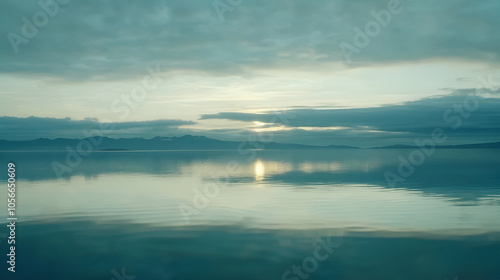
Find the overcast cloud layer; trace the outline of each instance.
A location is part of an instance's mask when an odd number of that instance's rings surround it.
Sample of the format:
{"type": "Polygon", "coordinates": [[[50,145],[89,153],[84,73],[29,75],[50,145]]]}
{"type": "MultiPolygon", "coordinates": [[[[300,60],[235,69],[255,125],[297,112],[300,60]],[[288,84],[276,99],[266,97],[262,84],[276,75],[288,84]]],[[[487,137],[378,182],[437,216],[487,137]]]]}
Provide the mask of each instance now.
{"type": "MultiPolygon", "coordinates": [[[[36,1],[3,1],[1,5],[0,30],[4,37],[0,49],[0,72],[45,73],[76,78],[87,78],[95,75],[142,74],[139,70],[148,65],[159,63],[167,70],[187,70],[200,71],[211,74],[243,72],[252,69],[315,67],[343,61],[343,55],[339,47],[342,42],[353,44],[354,27],[364,28],[367,23],[373,19],[369,12],[387,9],[388,0],[324,0],[312,1],[294,0],[266,1],[262,0],[244,1],[232,11],[224,14],[225,22],[221,23],[211,0],[197,1],[169,0],[131,1],[102,1],[98,0],[78,1],[73,0],[61,6],[61,10],[42,27],[30,42],[19,46],[19,52],[16,56],[6,35],[10,32],[22,34],[23,16],[32,21],[32,15],[41,9],[36,1]]],[[[493,0],[466,1],[448,0],[439,1],[423,0],[417,1],[401,0],[401,13],[392,16],[390,24],[381,31],[368,48],[355,57],[356,65],[439,58],[454,58],[500,62],[500,35],[497,31],[500,24],[500,2],[493,0]]]]}
{"type": "Polygon", "coordinates": [[[317,0],[242,1],[221,14],[213,3],[229,3],[225,0],[153,0],[145,1],[121,0],[59,1],[56,8],[54,0],[35,1],[1,1],[0,6],[0,90],[0,139],[23,140],[45,137],[83,138],[82,131],[97,128],[102,120],[115,123],[114,129],[104,131],[110,137],[133,137],[176,136],[192,134],[222,139],[244,141],[251,133],[272,132],[275,141],[323,145],[335,144],[365,146],[412,144],[415,138],[427,136],[436,126],[448,129],[450,144],[499,141],[500,21],[500,2],[496,0],[438,0],[317,0]],[[456,104],[463,104],[467,96],[477,96],[480,103],[468,116],[453,110],[446,119],[442,116],[456,104]],[[359,29],[366,33],[366,26],[377,22],[374,15],[389,14],[384,23],[378,23],[379,29],[363,46],[359,46],[359,29]],[[277,111],[295,117],[284,123],[269,123],[277,111]],[[33,29],[42,14],[49,12],[46,22],[33,29]],[[452,128],[458,113],[462,123],[457,129],[452,128]],[[356,48],[346,60],[345,46],[356,48]],[[148,69],[160,69],[153,77],[148,69]],[[397,12],[390,12],[390,5],[397,8],[397,12]],[[133,97],[142,89],[141,98],[133,97]],[[157,81],[154,87],[145,86],[157,81]]]}

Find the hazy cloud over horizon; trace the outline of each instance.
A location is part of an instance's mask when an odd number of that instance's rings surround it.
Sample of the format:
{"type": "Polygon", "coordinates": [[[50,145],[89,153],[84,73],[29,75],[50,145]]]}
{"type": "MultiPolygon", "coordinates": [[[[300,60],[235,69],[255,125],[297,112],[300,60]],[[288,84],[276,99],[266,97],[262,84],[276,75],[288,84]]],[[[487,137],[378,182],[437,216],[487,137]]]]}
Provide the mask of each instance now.
{"type": "Polygon", "coordinates": [[[121,122],[103,123],[96,119],[90,118],[82,120],[74,120],[70,118],[49,118],[33,117],[21,118],[4,116],[0,118],[0,139],[9,140],[30,140],[40,138],[77,138],[79,139],[97,135],[96,133],[101,133],[110,137],[141,137],[148,138],[148,136],[157,136],[164,133],[175,133],[179,126],[196,124],[196,122],[179,120],[159,120],[131,122],[121,122]]]}
{"type": "MultiPolygon", "coordinates": [[[[449,144],[491,142],[500,140],[500,98],[475,95],[472,89],[465,90],[456,89],[453,94],[431,97],[400,104],[393,104],[377,107],[355,108],[293,108],[285,110],[256,113],[226,112],[201,115],[198,122],[183,120],[157,120],[134,122],[122,122],[112,123],[113,128],[102,130],[105,136],[117,138],[132,138],[136,137],[151,138],[157,136],[181,136],[187,134],[201,135],[223,140],[245,141],[249,135],[256,135],[260,132],[273,136],[273,140],[277,142],[323,145],[343,145],[366,146],[389,145],[401,143],[412,144],[413,139],[429,137],[434,128],[443,128],[450,137],[449,144]],[[234,123],[237,128],[223,129],[196,128],[195,124],[203,126],[203,122],[210,120],[226,120],[234,123]]],[[[83,138],[87,135],[81,131],[100,130],[101,123],[96,119],[74,120],[67,118],[60,119],[31,117],[27,118],[0,117],[0,139],[25,140],[44,137],[53,138],[59,137],[74,138],[83,138]],[[19,139],[12,139],[15,134],[19,139]]],[[[482,92],[491,93],[498,92],[483,89],[482,92]]]]}

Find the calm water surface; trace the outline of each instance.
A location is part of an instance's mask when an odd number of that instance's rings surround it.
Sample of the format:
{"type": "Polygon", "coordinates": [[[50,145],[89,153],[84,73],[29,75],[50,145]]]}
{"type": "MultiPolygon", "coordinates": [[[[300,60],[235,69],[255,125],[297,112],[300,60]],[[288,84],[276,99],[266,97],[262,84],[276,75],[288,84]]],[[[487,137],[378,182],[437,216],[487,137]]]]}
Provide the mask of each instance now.
{"type": "MultiPolygon", "coordinates": [[[[255,156],[239,154],[233,151],[95,152],[84,158],[81,163],[61,178],[57,177],[51,166],[53,162],[65,163],[66,152],[2,152],[0,158],[5,170],[0,178],[6,183],[7,162],[11,160],[17,164],[18,188],[18,210],[16,274],[7,274],[5,231],[0,244],[2,255],[2,279],[133,279],[238,279],[451,279],[500,280],[500,150],[439,150],[416,169],[414,174],[394,187],[389,187],[383,173],[388,170],[397,173],[399,155],[408,155],[411,150],[303,150],[299,151],[258,151],[255,156]]],[[[7,192],[0,193],[0,219],[6,221],[7,192]]]]}

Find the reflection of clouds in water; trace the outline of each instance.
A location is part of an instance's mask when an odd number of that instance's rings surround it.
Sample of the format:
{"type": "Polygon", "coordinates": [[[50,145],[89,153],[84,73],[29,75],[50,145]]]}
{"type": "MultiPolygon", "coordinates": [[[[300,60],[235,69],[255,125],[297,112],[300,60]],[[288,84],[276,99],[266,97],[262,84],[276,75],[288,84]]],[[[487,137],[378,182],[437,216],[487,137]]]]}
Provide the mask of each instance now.
{"type": "Polygon", "coordinates": [[[299,167],[299,170],[306,173],[321,172],[333,172],[342,170],[343,166],[340,163],[336,162],[313,162],[308,161],[301,163],[299,167]]]}
{"type": "MultiPolygon", "coordinates": [[[[261,160],[254,163],[255,170],[249,182],[229,183],[227,187],[221,189],[219,195],[213,199],[208,207],[204,208],[202,214],[191,219],[191,225],[231,224],[240,222],[244,219],[252,220],[252,226],[262,228],[349,228],[354,227],[358,230],[368,230],[379,229],[401,231],[419,230],[423,232],[447,231],[452,229],[455,234],[464,234],[500,231],[498,205],[500,198],[495,198],[497,205],[485,202],[474,206],[457,207],[456,202],[445,196],[431,196],[421,192],[404,189],[389,189],[375,185],[350,184],[340,183],[334,185],[312,184],[293,185],[269,180],[266,161],[261,160]],[[462,219],[465,214],[470,218],[466,222],[462,219]],[[256,181],[255,176],[261,181],[256,181]]],[[[184,176],[155,176],[148,174],[101,175],[93,180],[87,180],[83,177],[72,177],[72,181],[23,182],[23,216],[25,220],[33,220],[64,216],[85,216],[106,221],[120,218],[135,222],[175,226],[185,224],[178,207],[180,203],[188,205],[201,202],[204,191],[204,182],[188,174],[184,176]]],[[[318,176],[315,172],[309,176],[318,176]]]]}
{"type": "MultiPolygon", "coordinates": [[[[37,187],[25,195],[37,193],[41,186],[48,185],[47,192],[39,194],[41,199],[63,184],[59,194],[69,193],[75,189],[66,186],[79,186],[81,177],[89,178],[88,182],[83,182],[86,189],[101,185],[105,181],[110,184],[104,187],[101,191],[114,191],[118,188],[120,193],[129,193],[129,181],[119,185],[122,179],[113,178],[116,174],[123,178],[142,176],[148,180],[148,186],[142,186],[145,195],[163,199],[163,195],[156,194],[156,187],[164,192],[168,189],[177,189],[167,197],[174,200],[186,195],[192,199],[191,188],[177,188],[178,185],[195,186],[201,182],[210,182],[214,173],[225,172],[229,161],[240,162],[241,172],[231,173],[228,181],[231,187],[237,187],[242,184],[263,187],[269,192],[277,186],[288,186],[298,191],[310,186],[321,186],[326,189],[336,188],[340,185],[366,185],[386,187],[386,181],[383,175],[388,167],[398,167],[397,155],[408,153],[408,150],[328,150],[273,150],[257,152],[257,161],[247,162],[248,155],[241,155],[234,151],[186,151],[164,152],[119,152],[109,153],[95,152],[88,157],[66,178],[71,180],[54,180],[55,174],[51,167],[53,161],[65,162],[66,152],[53,152],[27,153],[13,152],[0,159],[0,165],[8,158],[23,165],[19,175],[27,185],[37,187]]],[[[449,202],[459,206],[472,205],[498,207],[500,174],[498,168],[500,150],[438,150],[411,178],[399,187],[408,191],[420,191],[425,196],[449,198],[449,202]]],[[[54,206],[44,205],[45,210],[67,204],[59,200],[54,206]]],[[[6,180],[7,173],[0,173],[0,180],[6,180]]],[[[78,204],[78,201],[69,200],[68,203],[78,204]]],[[[77,194],[87,197],[90,193],[77,194]]],[[[116,192],[108,195],[117,196],[116,192]]]]}

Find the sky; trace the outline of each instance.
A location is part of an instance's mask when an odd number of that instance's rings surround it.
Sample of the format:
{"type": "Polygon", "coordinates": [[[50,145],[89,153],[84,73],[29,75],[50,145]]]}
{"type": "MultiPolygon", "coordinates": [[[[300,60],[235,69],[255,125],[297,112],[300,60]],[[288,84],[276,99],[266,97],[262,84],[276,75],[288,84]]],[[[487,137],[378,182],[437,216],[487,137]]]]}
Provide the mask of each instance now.
{"type": "Polygon", "coordinates": [[[363,147],[412,143],[417,139],[429,138],[435,128],[442,128],[447,134],[447,144],[459,144],[500,141],[500,16],[500,2],[496,0],[465,1],[461,0],[326,0],[308,1],[300,0],[254,1],[236,0],[153,0],[143,1],[121,0],[47,0],[31,1],[1,1],[0,6],[0,128],[0,139],[25,140],[40,138],[85,138],[85,131],[100,130],[108,137],[141,137],[199,135],[225,140],[242,141],[259,134],[278,142],[323,145],[353,145],[363,147]],[[101,129],[103,123],[115,123],[114,129],[101,129]]]}

